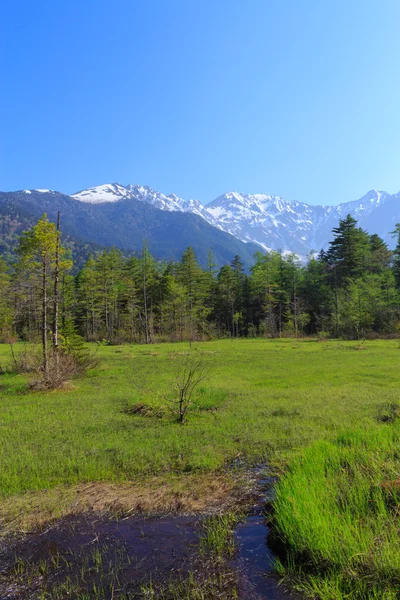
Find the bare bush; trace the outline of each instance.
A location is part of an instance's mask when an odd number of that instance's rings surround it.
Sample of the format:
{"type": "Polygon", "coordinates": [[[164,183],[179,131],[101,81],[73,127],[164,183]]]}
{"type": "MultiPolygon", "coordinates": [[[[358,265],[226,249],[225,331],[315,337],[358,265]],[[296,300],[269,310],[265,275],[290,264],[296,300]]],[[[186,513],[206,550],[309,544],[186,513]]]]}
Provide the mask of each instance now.
{"type": "MultiPolygon", "coordinates": [[[[179,361],[176,366],[175,373],[175,380],[170,393],[165,394],[158,392],[153,394],[161,398],[172,406],[174,414],[178,413],[178,420],[181,424],[185,423],[187,413],[194,401],[194,393],[198,385],[211,375],[211,368],[203,354],[191,351],[186,353],[182,353],[175,360],[179,361]]],[[[138,390],[146,396],[153,392],[146,387],[147,376],[143,373],[136,373],[136,379],[132,382],[138,390]]],[[[138,403],[128,411],[132,414],[149,414],[144,407],[148,408],[146,404],[138,403]]],[[[161,407],[158,409],[152,409],[152,416],[162,416],[165,410],[161,407]]]]}
{"type": "Polygon", "coordinates": [[[176,395],[170,399],[170,401],[178,406],[179,423],[184,424],[187,413],[193,401],[193,395],[196,387],[210,375],[210,367],[205,361],[203,356],[190,353],[180,362],[176,375],[175,382],[176,395]]]}
{"type": "Polygon", "coordinates": [[[79,366],[73,356],[67,354],[63,352],[57,352],[59,353],[51,352],[48,357],[47,369],[45,371],[42,364],[37,370],[38,378],[33,381],[30,386],[32,389],[41,390],[46,390],[57,389],[63,386],[67,380],[79,372],[79,366]]]}

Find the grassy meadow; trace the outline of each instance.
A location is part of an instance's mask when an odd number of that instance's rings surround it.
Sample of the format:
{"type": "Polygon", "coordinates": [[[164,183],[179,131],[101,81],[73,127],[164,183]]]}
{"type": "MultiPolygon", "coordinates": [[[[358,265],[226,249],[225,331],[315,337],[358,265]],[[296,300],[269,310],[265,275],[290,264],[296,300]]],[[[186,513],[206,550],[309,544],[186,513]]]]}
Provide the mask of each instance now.
{"type": "Polygon", "coordinates": [[[177,422],[177,404],[171,401],[177,369],[190,350],[188,343],[100,347],[99,366],[63,389],[47,393],[28,390],[28,377],[10,372],[9,347],[0,345],[0,364],[5,371],[0,377],[0,521],[4,526],[27,527],[43,519],[58,516],[90,498],[95,509],[100,494],[106,506],[124,505],[124,497],[136,498],[137,506],[148,510],[180,504],[183,509],[200,508],[208,501],[222,502],[234,487],[229,465],[266,463],[280,474],[274,517],[276,536],[286,544],[279,570],[312,596],[324,600],[383,598],[394,599],[400,587],[399,514],[400,432],[398,414],[400,378],[400,348],[397,340],[376,340],[367,342],[298,340],[241,340],[217,341],[193,344],[191,352],[199,355],[210,368],[210,376],[198,386],[185,426],[177,422]]]}

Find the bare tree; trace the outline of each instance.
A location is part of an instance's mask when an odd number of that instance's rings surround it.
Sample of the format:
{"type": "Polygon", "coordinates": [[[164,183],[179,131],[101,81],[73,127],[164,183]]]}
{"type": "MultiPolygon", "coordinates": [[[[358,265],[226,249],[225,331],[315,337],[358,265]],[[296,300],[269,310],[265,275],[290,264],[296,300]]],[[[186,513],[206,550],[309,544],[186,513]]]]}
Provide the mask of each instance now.
{"type": "MultiPolygon", "coordinates": [[[[179,355],[179,363],[175,371],[175,382],[170,393],[165,394],[157,392],[156,394],[159,398],[163,398],[165,402],[173,405],[174,413],[177,408],[179,422],[184,425],[187,412],[194,401],[194,394],[196,387],[210,375],[211,371],[210,366],[206,363],[203,355],[196,352],[189,352],[183,358],[179,355]]],[[[143,394],[147,396],[154,395],[153,391],[147,388],[144,382],[148,380],[148,373],[136,373],[136,379],[133,380],[133,385],[143,394]]],[[[133,414],[155,414],[151,407],[140,402],[132,406],[129,406],[127,410],[133,414]]]]}
{"type": "Polygon", "coordinates": [[[184,424],[186,415],[193,401],[193,395],[196,388],[199,384],[209,376],[210,372],[210,367],[206,364],[202,355],[194,355],[190,353],[183,359],[176,374],[175,385],[178,396],[171,401],[178,405],[179,415],[179,423],[184,424]]]}
{"type": "Polygon", "coordinates": [[[56,238],[55,258],[54,279],[54,300],[53,323],[52,341],[56,373],[58,378],[59,372],[59,355],[58,332],[59,304],[59,284],[60,262],[60,211],[58,211],[57,221],[56,238]]]}

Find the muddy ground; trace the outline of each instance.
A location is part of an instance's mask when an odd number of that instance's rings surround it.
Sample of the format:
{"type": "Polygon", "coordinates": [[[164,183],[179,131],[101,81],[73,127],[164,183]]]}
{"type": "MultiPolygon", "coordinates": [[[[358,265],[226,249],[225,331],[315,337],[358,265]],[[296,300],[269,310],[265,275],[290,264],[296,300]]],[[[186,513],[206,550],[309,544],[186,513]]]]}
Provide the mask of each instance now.
{"type": "Polygon", "coordinates": [[[294,600],[300,598],[284,588],[273,575],[273,554],[267,544],[269,530],[265,514],[273,496],[274,478],[266,477],[262,467],[249,473],[245,484],[241,481],[241,494],[228,495],[234,502],[227,501],[227,490],[222,497],[219,511],[214,498],[207,511],[199,511],[183,515],[176,511],[168,514],[147,516],[142,513],[122,513],[119,517],[114,513],[92,510],[66,516],[26,532],[4,533],[0,540],[0,600],[100,600],[152,598],[163,600],[211,600],[215,599],[268,600],[294,600]],[[240,519],[234,517],[231,525],[219,528],[227,510],[241,513],[240,519]]]}
{"type": "MultiPolygon", "coordinates": [[[[116,520],[90,514],[67,518],[40,532],[3,540],[0,552],[0,596],[3,600],[85,598],[166,598],[228,598],[284,600],[294,597],[279,586],[274,578],[269,577],[261,579],[259,554],[254,564],[248,562],[249,554],[241,555],[240,548],[232,560],[214,562],[211,548],[209,555],[204,556],[199,551],[199,539],[202,535],[202,520],[200,516],[188,517],[171,516],[159,518],[132,517],[116,520]]],[[[256,553],[260,551],[259,538],[249,537],[256,553]]],[[[260,535],[265,533],[259,523],[260,535]]]]}

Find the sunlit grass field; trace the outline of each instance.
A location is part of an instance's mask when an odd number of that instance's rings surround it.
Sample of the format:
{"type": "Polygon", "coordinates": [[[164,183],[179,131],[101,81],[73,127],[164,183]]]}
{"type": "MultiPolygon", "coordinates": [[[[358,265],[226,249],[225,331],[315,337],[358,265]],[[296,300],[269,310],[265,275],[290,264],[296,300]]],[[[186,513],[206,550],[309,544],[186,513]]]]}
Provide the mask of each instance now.
{"type": "MultiPolygon", "coordinates": [[[[184,427],[176,422],[176,406],[167,399],[173,395],[175,377],[179,364],[189,349],[189,344],[107,347],[100,348],[100,366],[83,378],[74,380],[65,390],[47,393],[31,392],[27,389],[27,377],[8,373],[0,375],[0,421],[1,447],[0,494],[2,498],[28,490],[50,488],[60,484],[104,480],[121,481],[164,473],[210,472],[222,469],[239,456],[253,463],[265,461],[273,465],[283,465],[294,450],[319,439],[334,439],[342,429],[377,426],[377,418],[399,400],[400,374],[400,349],[397,341],[370,341],[360,350],[356,342],[328,342],[281,340],[226,340],[195,344],[192,352],[201,353],[211,368],[210,377],[200,384],[184,427]],[[125,408],[139,402],[162,409],[147,416],[128,414],[125,408]]],[[[0,365],[6,368],[9,363],[9,348],[4,344],[0,349],[0,365]]]]}
{"type": "Polygon", "coordinates": [[[46,393],[29,391],[29,377],[10,373],[9,347],[0,345],[0,364],[6,372],[0,376],[0,501],[17,504],[26,492],[64,488],[86,482],[145,482],[154,477],[177,481],[194,475],[216,478],[231,464],[267,464],[283,475],[279,484],[275,518],[276,530],[290,550],[291,565],[285,570],[313,595],[324,600],[347,598],[397,598],[400,567],[399,538],[399,495],[395,484],[387,483],[399,479],[400,437],[397,413],[400,402],[400,348],[397,340],[354,341],[278,340],[226,340],[192,344],[192,351],[186,343],[143,346],[108,346],[99,348],[100,365],[83,377],[74,380],[61,391],[46,393]],[[210,376],[198,386],[185,426],[179,425],[173,387],[179,366],[188,352],[197,353],[210,368],[210,376]],[[138,403],[144,409],[133,414],[128,409],[138,403]]]}
{"type": "Polygon", "coordinates": [[[283,574],[287,574],[313,597],[329,600],[344,600],[348,598],[359,600],[395,600],[400,598],[400,423],[399,419],[391,424],[356,429],[339,435],[332,441],[316,442],[292,458],[289,470],[277,485],[277,496],[275,504],[275,535],[285,547],[285,565],[278,568],[283,574]]]}

